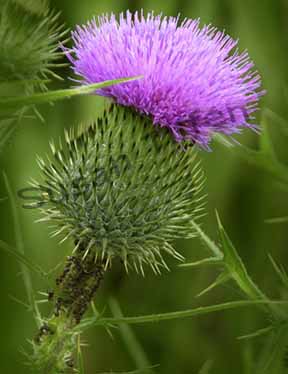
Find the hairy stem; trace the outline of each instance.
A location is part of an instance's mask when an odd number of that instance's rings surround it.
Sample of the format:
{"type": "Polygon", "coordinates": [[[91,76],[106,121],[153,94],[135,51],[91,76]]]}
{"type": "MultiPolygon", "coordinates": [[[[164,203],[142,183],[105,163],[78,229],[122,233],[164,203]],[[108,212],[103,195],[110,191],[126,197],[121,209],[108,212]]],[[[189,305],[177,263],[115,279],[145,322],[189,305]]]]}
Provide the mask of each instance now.
{"type": "Polygon", "coordinates": [[[63,270],[56,280],[56,286],[54,291],[49,293],[49,300],[53,301],[53,313],[41,326],[33,341],[34,351],[33,363],[42,374],[71,373],[75,368],[74,355],[77,344],[77,336],[79,333],[75,332],[75,328],[80,322],[84,314],[88,308],[99,287],[104,274],[104,266],[102,262],[96,262],[93,254],[88,254],[84,259],[83,252],[80,247],[75,255],[68,257],[63,270]]]}

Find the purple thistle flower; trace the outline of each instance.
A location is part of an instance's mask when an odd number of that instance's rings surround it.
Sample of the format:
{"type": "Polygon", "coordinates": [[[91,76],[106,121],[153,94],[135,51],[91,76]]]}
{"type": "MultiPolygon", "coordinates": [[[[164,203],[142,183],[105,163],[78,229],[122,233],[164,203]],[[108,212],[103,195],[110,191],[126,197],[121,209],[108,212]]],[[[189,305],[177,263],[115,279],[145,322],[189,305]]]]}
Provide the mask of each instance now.
{"type": "Polygon", "coordinates": [[[253,66],[246,51],[239,54],[236,41],[210,25],[200,28],[199,20],[186,19],[180,25],[179,18],[156,16],[150,13],[145,17],[142,12],[132,14],[127,10],[126,15],[121,14],[118,21],[114,15],[103,15],[83,26],[79,27],[72,33],[74,47],[66,53],[73,65],[74,72],[83,78],[86,84],[119,78],[143,75],[142,79],[98,90],[97,94],[112,98],[118,104],[134,108],[141,113],[150,116],[156,126],[168,127],[178,141],[189,140],[207,148],[213,133],[222,133],[228,135],[239,133],[242,127],[257,128],[249,122],[253,119],[252,114],[257,110],[259,98],[265,93],[260,90],[261,80],[257,72],[252,70],[253,66]]]}

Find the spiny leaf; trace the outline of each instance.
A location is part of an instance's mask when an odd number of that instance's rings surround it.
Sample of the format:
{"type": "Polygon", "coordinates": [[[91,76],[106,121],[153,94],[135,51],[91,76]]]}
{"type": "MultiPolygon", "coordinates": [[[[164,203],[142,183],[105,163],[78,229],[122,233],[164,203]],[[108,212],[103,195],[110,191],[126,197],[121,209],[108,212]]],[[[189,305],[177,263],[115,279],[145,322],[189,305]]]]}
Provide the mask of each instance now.
{"type": "Polygon", "coordinates": [[[203,296],[205,294],[209,292],[215,288],[225,283],[232,278],[228,271],[224,271],[218,276],[214,282],[205,289],[198,294],[197,297],[203,296]]]}
{"type": "Polygon", "coordinates": [[[137,77],[118,79],[114,80],[110,80],[99,83],[88,85],[83,86],[75,88],[67,89],[52,91],[45,92],[27,96],[15,97],[4,98],[0,98],[0,110],[4,111],[11,110],[11,109],[16,110],[22,107],[29,105],[35,105],[57,101],[72,97],[77,95],[90,94],[101,88],[108,87],[113,85],[127,82],[141,78],[143,76],[137,76],[137,77]]]}
{"type": "Polygon", "coordinates": [[[218,213],[216,212],[219,234],[221,242],[221,248],[223,252],[224,256],[223,262],[224,260],[225,265],[228,269],[231,276],[236,282],[240,288],[249,298],[254,299],[259,299],[266,300],[267,298],[264,294],[252,280],[248,274],[245,266],[237,252],[233,244],[227,234],[220,220],[218,213]]]}
{"type": "Polygon", "coordinates": [[[215,261],[220,261],[222,260],[224,256],[220,248],[216,245],[214,241],[210,239],[206,233],[201,229],[200,225],[193,221],[192,223],[197,232],[202,240],[206,245],[211,252],[213,253],[215,261]]]}

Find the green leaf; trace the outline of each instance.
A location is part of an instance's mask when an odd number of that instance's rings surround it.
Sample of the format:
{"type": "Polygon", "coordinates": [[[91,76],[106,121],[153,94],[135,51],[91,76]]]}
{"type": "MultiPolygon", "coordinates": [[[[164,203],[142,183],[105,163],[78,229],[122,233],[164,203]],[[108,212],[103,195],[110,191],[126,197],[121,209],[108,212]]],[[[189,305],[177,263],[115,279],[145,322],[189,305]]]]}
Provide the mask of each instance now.
{"type": "MultiPolygon", "coordinates": [[[[29,303],[33,312],[37,325],[40,326],[41,320],[40,314],[35,300],[34,294],[31,277],[29,270],[31,267],[31,262],[27,260],[25,256],[23,239],[16,205],[14,196],[9,182],[7,177],[5,173],[3,173],[5,184],[8,194],[10,202],[11,208],[14,224],[14,228],[16,244],[16,251],[7,246],[4,242],[0,241],[1,248],[6,250],[8,253],[13,254],[15,258],[17,258],[20,263],[21,267],[21,271],[29,303]]],[[[39,268],[32,265],[33,269],[40,271],[39,268]]]]}
{"type": "Polygon", "coordinates": [[[263,350],[258,364],[255,371],[254,369],[255,374],[270,374],[283,373],[283,360],[285,352],[287,349],[287,339],[288,325],[279,328],[271,333],[269,338],[263,350]]]}
{"type": "Polygon", "coordinates": [[[229,272],[225,271],[218,276],[214,282],[205,289],[198,294],[197,297],[203,296],[205,294],[209,292],[215,288],[225,283],[229,280],[231,279],[231,274],[230,276],[229,272]]]}
{"type": "Polygon", "coordinates": [[[271,137],[269,133],[268,126],[268,120],[266,111],[264,109],[263,118],[261,122],[261,126],[260,147],[260,152],[265,156],[269,158],[275,162],[277,162],[277,158],[275,152],[271,137]]]}
{"type": "MultiPolygon", "coordinates": [[[[228,147],[231,151],[233,148],[233,153],[239,156],[244,159],[250,164],[255,166],[267,172],[275,178],[279,182],[287,186],[288,184],[288,167],[280,162],[277,158],[274,146],[270,135],[268,129],[268,122],[269,118],[275,119],[282,124],[285,122],[285,127],[284,129],[287,135],[288,133],[287,122],[282,119],[270,110],[265,108],[261,126],[262,130],[260,136],[260,145],[259,150],[254,150],[247,147],[243,145],[236,147],[228,147]]],[[[219,140],[219,136],[215,138],[219,143],[223,144],[223,141],[219,140]]]]}
{"type": "Polygon", "coordinates": [[[138,77],[125,78],[105,81],[103,82],[89,85],[85,85],[80,87],[75,88],[52,91],[45,92],[27,96],[4,98],[0,98],[0,110],[7,111],[7,109],[11,109],[15,110],[28,105],[35,105],[57,101],[73,97],[74,96],[94,93],[96,90],[114,85],[123,83],[131,81],[142,78],[142,76],[136,76],[138,77]]]}
{"type": "Polygon", "coordinates": [[[266,223],[273,224],[287,223],[288,222],[288,218],[287,216],[285,217],[278,217],[267,219],[265,221],[266,223]]]}
{"type": "Polygon", "coordinates": [[[36,274],[41,276],[44,279],[46,279],[46,274],[39,266],[34,263],[24,255],[16,249],[4,242],[5,241],[0,240],[0,249],[1,249],[5,252],[14,257],[19,264],[23,265],[28,269],[32,271],[36,274]]]}
{"type": "Polygon", "coordinates": [[[268,255],[274,269],[277,274],[285,287],[288,289],[288,275],[283,266],[282,265],[278,265],[271,255],[270,254],[268,255]]]}
{"type": "Polygon", "coordinates": [[[277,160],[267,156],[267,154],[259,151],[256,151],[242,145],[238,147],[235,153],[240,156],[244,159],[250,164],[255,166],[267,172],[276,179],[280,182],[286,185],[288,184],[288,168],[277,160]]]}
{"type": "MultiPolygon", "coordinates": [[[[208,236],[195,221],[192,221],[192,223],[196,231],[204,243],[213,254],[214,256],[212,257],[216,260],[214,261],[220,261],[222,260],[224,256],[220,248],[216,245],[214,241],[209,238],[208,236]]],[[[211,260],[212,258],[208,259],[211,260]]]]}
{"type": "Polygon", "coordinates": [[[199,374],[209,374],[213,365],[213,361],[211,360],[207,360],[209,361],[206,361],[201,369],[200,368],[199,374]]]}
{"type": "Polygon", "coordinates": [[[221,243],[221,247],[224,255],[223,261],[228,271],[231,276],[238,285],[241,290],[251,299],[258,299],[267,300],[267,298],[264,294],[252,280],[248,274],[245,266],[237,252],[232,242],[228,236],[220,220],[218,213],[216,212],[218,227],[219,234],[221,243]]]}

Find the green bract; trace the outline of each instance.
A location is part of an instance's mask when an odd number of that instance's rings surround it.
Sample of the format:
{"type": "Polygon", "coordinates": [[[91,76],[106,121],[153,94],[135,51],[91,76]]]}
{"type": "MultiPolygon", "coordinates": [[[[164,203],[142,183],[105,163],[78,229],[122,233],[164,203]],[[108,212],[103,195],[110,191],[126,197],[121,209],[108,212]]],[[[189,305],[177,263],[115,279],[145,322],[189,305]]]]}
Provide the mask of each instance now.
{"type": "Polygon", "coordinates": [[[191,221],[198,217],[202,208],[200,192],[203,178],[202,172],[197,161],[194,146],[177,143],[166,129],[157,130],[149,119],[140,116],[129,109],[113,105],[97,121],[85,129],[81,129],[77,135],[65,133],[66,145],[57,151],[52,144],[53,160],[46,163],[40,160],[40,165],[45,176],[43,184],[36,183],[35,187],[40,190],[43,200],[40,205],[46,217],[43,219],[53,221],[57,227],[55,234],[64,234],[64,239],[71,236],[76,243],[75,251],[83,250],[83,258],[93,251],[96,260],[102,260],[108,266],[113,258],[120,257],[128,271],[130,265],[143,273],[143,263],[149,264],[156,273],[161,265],[166,266],[161,253],[166,252],[181,260],[181,255],[176,252],[172,245],[175,238],[192,238],[195,232],[191,221]]]}

